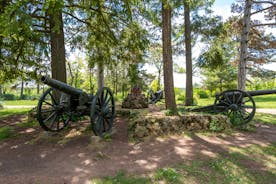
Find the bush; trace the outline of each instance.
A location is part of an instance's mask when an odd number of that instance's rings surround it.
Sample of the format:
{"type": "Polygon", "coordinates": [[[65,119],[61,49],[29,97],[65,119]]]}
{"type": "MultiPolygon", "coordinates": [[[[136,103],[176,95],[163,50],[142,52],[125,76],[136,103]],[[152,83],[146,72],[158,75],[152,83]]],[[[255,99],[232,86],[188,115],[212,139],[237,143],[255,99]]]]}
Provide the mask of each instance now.
{"type": "Polygon", "coordinates": [[[197,94],[199,98],[209,98],[209,95],[207,91],[205,90],[200,90],[195,93],[197,94]]]}
{"type": "Polygon", "coordinates": [[[21,100],[29,100],[30,98],[31,97],[25,94],[24,94],[20,97],[18,98],[21,100]]]}
{"type": "Polygon", "coordinates": [[[0,101],[0,109],[3,109],[4,108],[3,103],[4,102],[0,101]]]}
{"type": "Polygon", "coordinates": [[[13,94],[3,94],[2,97],[3,100],[16,100],[16,96],[13,94]]]}
{"type": "Polygon", "coordinates": [[[177,95],[176,94],[176,99],[179,101],[183,101],[184,103],[185,99],[185,93],[181,93],[177,95]]]}

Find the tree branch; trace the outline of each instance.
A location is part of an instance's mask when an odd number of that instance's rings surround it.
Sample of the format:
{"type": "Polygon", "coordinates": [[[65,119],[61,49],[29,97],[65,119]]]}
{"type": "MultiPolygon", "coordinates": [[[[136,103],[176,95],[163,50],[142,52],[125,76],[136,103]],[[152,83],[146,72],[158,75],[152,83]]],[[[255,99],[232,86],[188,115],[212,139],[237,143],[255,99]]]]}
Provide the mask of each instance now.
{"type": "Polygon", "coordinates": [[[252,3],[259,4],[263,4],[267,3],[268,4],[275,5],[273,2],[269,1],[252,1],[252,3]]]}
{"type": "Polygon", "coordinates": [[[261,24],[257,24],[253,25],[255,24],[251,25],[252,27],[265,26],[271,26],[276,25],[276,23],[265,23],[261,24]]]}
{"type": "Polygon", "coordinates": [[[250,16],[258,13],[269,9],[274,7],[275,6],[271,6],[266,8],[265,8],[254,12],[250,14],[250,16]]]}
{"type": "Polygon", "coordinates": [[[50,34],[52,32],[48,30],[41,30],[37,29],[33,31],[36,31],[34,32],[46,33],[50,34]]]}
{"type": "Polygon", "coordinates": [[[63,13],[64,13],[72,17],[78,21],[88,25],[90,25],[90,23],[86,21],[81,19],[74,15],[68,12],[63,11],[63,13]]]}

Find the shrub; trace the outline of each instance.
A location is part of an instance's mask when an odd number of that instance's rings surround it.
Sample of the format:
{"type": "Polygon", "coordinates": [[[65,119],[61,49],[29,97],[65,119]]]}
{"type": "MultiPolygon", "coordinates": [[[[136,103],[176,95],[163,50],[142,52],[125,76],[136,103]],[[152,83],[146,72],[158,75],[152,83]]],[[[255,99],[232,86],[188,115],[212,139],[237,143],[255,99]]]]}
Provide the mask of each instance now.
{"type": "Polygon", "coordinates": [[[2,97],[3,100],[16,100],[16,96],[13,94],[3,94],[2,97]]]}
{"type": "Polygon", "coordinates": [[[178,93],[180,94],[176,95],[176,99],[179,101],[183,101],[184,103],[185,99],[185,93],[178,93]]]}
{"type": "Polygon", "coordinates": [[[207,91],[205,90],[200,90],[195,93],[200,97],[198,98],[209,98],[209,95],[207,91]]]}

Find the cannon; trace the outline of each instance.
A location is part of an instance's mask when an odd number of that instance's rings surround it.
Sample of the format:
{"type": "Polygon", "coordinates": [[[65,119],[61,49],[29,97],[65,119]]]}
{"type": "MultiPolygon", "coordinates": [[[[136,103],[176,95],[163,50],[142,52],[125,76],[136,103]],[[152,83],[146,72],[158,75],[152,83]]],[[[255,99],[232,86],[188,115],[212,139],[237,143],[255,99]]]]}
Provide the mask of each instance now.
{"type": "Polygon", "coordinates": [[[50,78],[46,76],[41,76],[41,82],[51,87],[45,91],[39,100],[37,108],[37,119],[40,125],[44,130],[48,131],[57,132],[65,128],[70,122],[79,117],[85,116],[89,116],[92,130],[98,136],[102,136],[107,133],[111,131],[112,126],[115,115],[115,104],[112,92],[109,88],[105,87],[99,89],[95,95],[92,94],[90,95],[79,89],[75,88],[60,81],[50,78]]]}
{"type": "Polygon", "coordinates": [[[148,93],[149,100],[149,104],[154,104],[161,100],[163,97],[163,90],[161,90],[154,92],[151,90],[149,90],[148,93]]]}
{"type": "Polygon", "coordinates": [[[232,90],[228,90],[223,92],[216,94],[215,100],[213,105],[210,105],[202,107],[190,109],[189,111],[196,112],[220,113],[222,113],[229,117],[231,123],[235,126],[240,126],[245,125],[252,120],[254,116],[256,111],[256,107],[254,99],[251,97],[258,96],[272,94],[276,94],[276,90],[262,90],[252,91],[232,90]]]}

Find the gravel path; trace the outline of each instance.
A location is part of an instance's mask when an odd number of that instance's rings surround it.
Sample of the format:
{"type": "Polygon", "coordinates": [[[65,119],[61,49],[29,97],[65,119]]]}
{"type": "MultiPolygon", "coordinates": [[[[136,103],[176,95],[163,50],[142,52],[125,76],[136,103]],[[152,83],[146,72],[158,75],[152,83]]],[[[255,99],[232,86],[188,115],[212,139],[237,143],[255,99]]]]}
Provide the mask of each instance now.
{"type": "Polygon", "coordinates": [[[256,109],[257,112],[264,113],[272,114],[276,114],[276,109],[256,109]]]}

